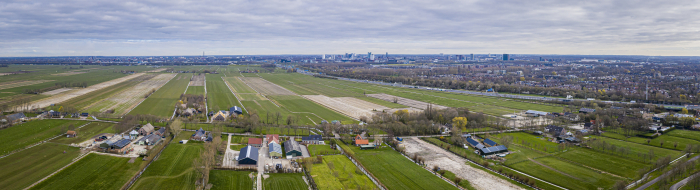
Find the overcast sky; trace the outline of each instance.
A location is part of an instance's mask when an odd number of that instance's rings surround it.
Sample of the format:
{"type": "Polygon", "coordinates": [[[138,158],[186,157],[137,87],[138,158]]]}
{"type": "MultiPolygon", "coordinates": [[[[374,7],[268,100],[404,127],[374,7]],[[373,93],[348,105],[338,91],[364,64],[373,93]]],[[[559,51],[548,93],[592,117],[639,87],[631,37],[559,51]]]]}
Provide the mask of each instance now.
{"type": "Polygon", "coordinates": [[[199,55],[204,51],[209,55],[292,54],[311,54],[372,53],[419,54],[437,53],[456,54],[483,53],[542,54],[696,55],[700,54],[700,1],[569,1],[504,1],[457,0],[453,1],[407,0],[384,1],[380,0],[318,0],[310,1],[288,0],[138,0],[2,0],[0,4],[0,56],[102,56],[120,55],[129,56],[152,55],[199,55]]]}

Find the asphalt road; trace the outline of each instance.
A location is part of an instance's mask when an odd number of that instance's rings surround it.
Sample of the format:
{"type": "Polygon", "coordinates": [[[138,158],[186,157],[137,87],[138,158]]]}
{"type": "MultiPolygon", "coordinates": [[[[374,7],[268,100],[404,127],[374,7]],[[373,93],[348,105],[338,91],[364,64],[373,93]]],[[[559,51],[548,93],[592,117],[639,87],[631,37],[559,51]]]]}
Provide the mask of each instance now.
{"type": "Polygon", "coordinates": [[[696,176],[700,175],[700,173],[695,173],[697,174],[694,174],[684,179],[673,185],[670,189],[671,190],[677,190],[681,187],[685,185],[689,180],[696,176]]]}

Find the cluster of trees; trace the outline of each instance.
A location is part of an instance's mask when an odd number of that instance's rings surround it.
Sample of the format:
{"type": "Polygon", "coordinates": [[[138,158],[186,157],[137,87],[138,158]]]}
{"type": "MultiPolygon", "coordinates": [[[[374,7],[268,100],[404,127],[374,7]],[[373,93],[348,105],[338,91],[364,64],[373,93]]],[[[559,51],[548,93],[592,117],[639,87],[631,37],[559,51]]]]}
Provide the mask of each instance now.
{"type": "Polygon", "coordinates": [[[213,138],[211,143],[204,143],[204,149],[200,152],[199,157],[193,160],[193,166],[197,172],[201,175],[202,178],[201,183],[197,183],[198,189],[210,189],[213,185],[209,183],[209,171],[213,169],[216,166],[217,160],[223,160],[221,159],[216,159],[220,152],[225,151],[225,146],[221,146],[223,141],[221,137],[221,131],[219,127],[214,127],[211,131],[213,138]]]}
{"type": "MultiPolygon", "coordinates": [[[[694,161],[690,161],[678,163],[671,165],[669,171],[664,176],[660,176],[660,180],[657,182],[659,189],[669,189],[673,185],[676,180],[683,179],[693,174],[700,163],[700,160],[696,160],[694,161]]],[[[698,180],[698,175],[693,178],[685,185],[691,187],[695,187],[692,189],[698,189],[700,186],[700,180],[698,180]]]]}

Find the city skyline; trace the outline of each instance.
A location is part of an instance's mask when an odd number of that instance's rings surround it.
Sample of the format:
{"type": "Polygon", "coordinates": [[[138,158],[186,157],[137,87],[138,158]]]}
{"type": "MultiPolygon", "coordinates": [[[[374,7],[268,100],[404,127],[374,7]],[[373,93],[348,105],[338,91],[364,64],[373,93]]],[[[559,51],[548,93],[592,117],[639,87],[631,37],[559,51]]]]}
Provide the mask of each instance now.
{"type": "Polygon", "coordinates": [[[342,54],[346,52],[394,52],[398,54],[468,54],[472,52],[489,52],[493,54],[561,54],[598,55],[694,56],[700,49],[700,27],[697,14],[693,14],[699,6],[692,2],[669,3],[663,2],[570,2],[566,1],[506,2],[473,1],[467,2],[341,1],[319,2],[289,1],[179,1],[119,2],[70,0],[61,2],[45,1],[4,1],[0,6],[0,57],[69,56],[160,56],[196,55],[203,51],[211,55],[342,54]]]}

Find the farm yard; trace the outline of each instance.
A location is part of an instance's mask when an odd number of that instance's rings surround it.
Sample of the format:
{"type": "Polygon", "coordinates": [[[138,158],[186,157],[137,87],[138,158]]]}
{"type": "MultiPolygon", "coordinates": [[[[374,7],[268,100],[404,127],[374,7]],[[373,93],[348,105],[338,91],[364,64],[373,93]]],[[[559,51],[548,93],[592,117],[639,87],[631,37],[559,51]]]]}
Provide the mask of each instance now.
{"type": "MultiPolygon", "coordinates": [[[[466,164],[467,160],[432,144],[423,141],[415,137],[413,138],[408,138],[404,139],[405,149],[408,155],[416,155],[425,158],[429,169],[434,167],[432,166],[437,166],[444,170],[447,170],[455,174],[456,176],[468,181],[471,185],[478,189],[523,189],[509,182],[494,176],[490,175],[484,171],[472,167],[466,164]]],[[[469,186],[464,188],[470,188],[469,186]]]]}
{"type": "Polygon", "coordinates": [[[132,163],[132,158],[111,156],[95,154],[91,154],[86,156],[79,161],[70,166],[40,183],[29,189],[83,189],[87,190],[98,189],[112,189],[117,190],[122,188],[139,170],[144,162],[140,159],[134,157],[132,163]]]}
{"type": "Polygon", "coordinates": [[[302,96],[308,99],[319,104],[344,114],[356,119],[360,119],[361,117],[365,117],[369,119],[374,115],[376,111],[384,110],[389,108],[360,100],[350,97],[332,98],[322,95],[304,95],[302,96]]]}
{"type": "Polygon", "coordinates": [[[308,190],[308,186],[302,177],[305,176],[301,173],[270,173],[268,178],[263,180],[263,188],[269,190],[308,190]]]}
{"type": "Polygon", "coordinates": [[[94,104],[87,109],[88,112],[106,112],[108,111],[116,115],[123,115],[127,112],[132,109],[145,99],[147,98],[146,96],[157,91],[170,80],[176,76],[176,74],[161,74],[157,75],[152,75],[153,77],[137,84],[134,86],[124,90],[117,94],[115,94],[110,97],[99,102],[94,104]]]}

